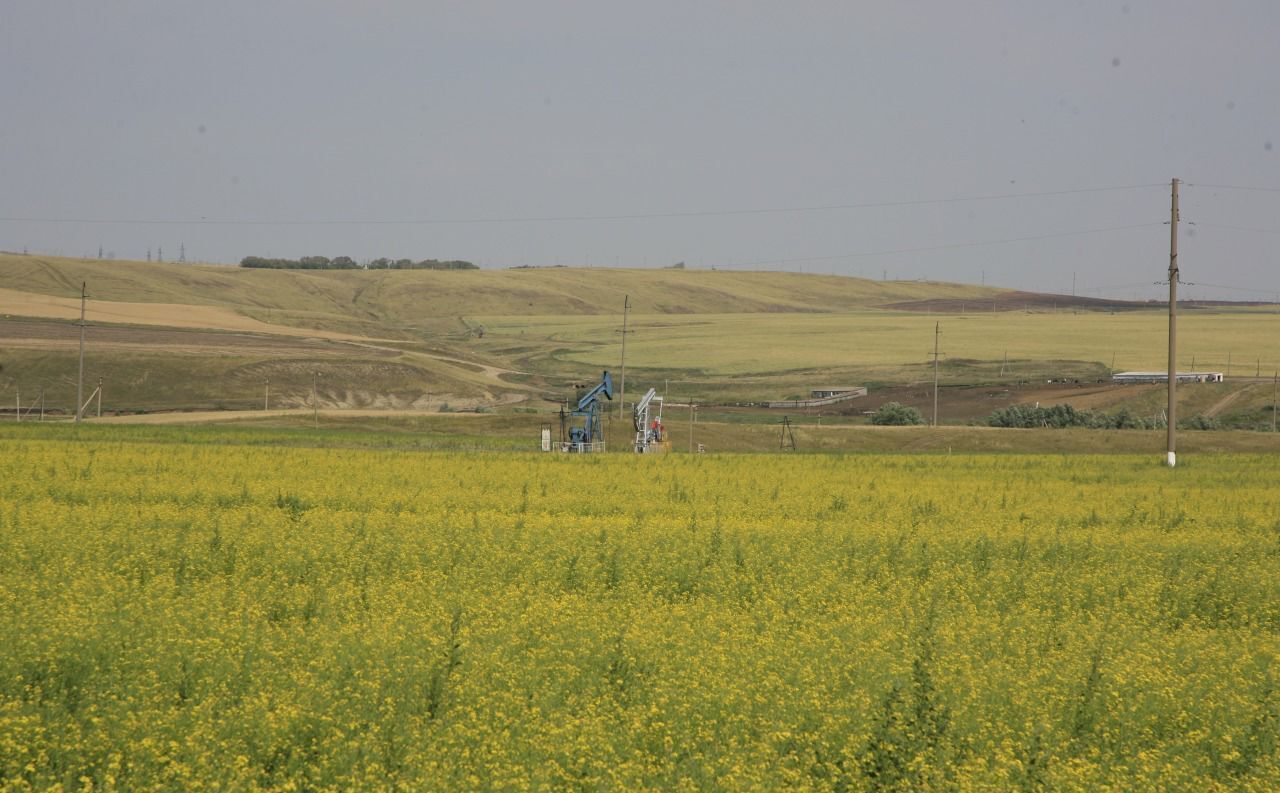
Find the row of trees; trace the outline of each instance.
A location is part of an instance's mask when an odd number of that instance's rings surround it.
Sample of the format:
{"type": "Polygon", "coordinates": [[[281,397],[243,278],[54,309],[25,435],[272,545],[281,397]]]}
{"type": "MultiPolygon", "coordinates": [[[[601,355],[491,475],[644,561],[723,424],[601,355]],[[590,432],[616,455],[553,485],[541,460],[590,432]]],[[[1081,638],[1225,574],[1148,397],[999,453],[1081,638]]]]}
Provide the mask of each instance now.
{"type": "Polygon", "coordinates": [[[366,269],[420,269],[443,270],[478,269],[477,265],[470,262],[458,260],[441,260],[429,259],[415,262],[409,259],[395,259],[381,258],[363,263],[357,262],[349,256],[340,256],[332,258],[321,256],[305,256],[298,259],[268,258],[248,255],[241,260],[240,266],[245,268],[276,269],[343,270],[366,269]]]}
{"type": "MultiPolygon", "coordinates": [[[[1135,413],[1128,408],[1122,408],[1114,414],[1090,410],[1077,410],[1067,403],[1044,407],[1024,405],[1014,405],[994,411],[988,419],[988,426],[1018,428],[1065,428],[1078,427],[1094,429],[1163,429],[1168,421],[1162,416],[1144,417],[1135,413]]],[[[1204,430],[1220,429],[1220,424],[1216,419],[1202,415],[1195,415],[1178,423],[1182,429],[1204,430]]]]}
{"type": "MultiPolygon", "coordinates": [[[[1067,403],[1044,407],[1025,405],[1015,405],[995,410],[987,419],[988,426],[1010,428],[1056,428],[1123,429],[1161,429],[1165,427],[1165,419],[1160,416],[1147,418],[1139,415],[1127,408],[1111,413],[1089,410],[1077,410],[1067,403]]],[[[890,401],[882,406],[871,416],[870,423],[878,425],[917,425],[925,423],[917,408],[890,401]]],[[[1220,428],[1219,422],[1211,417],[1197,415],[1179,422],[1180,429],[1211,430],[1220,428]]]]}

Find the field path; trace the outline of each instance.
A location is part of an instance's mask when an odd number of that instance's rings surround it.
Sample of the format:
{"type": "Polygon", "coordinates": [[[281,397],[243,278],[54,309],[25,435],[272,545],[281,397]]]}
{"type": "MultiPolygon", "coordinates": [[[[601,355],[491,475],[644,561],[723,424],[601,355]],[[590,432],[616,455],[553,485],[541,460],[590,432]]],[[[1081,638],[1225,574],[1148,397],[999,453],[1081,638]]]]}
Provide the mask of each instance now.
{"type": "MultiPolygon", "coordinates": [[[[145,414],[108,416],[97,418],[86,417],[85,422],[96,424],[136,424],[151,425],[212,423],[295,416],[306,418],[313,416],[313,410],[306,408],[236,411],[228,410],[151,413],[145,414]]],[[[320,409],[319,416],[328,418],[425,416],[464,419],[477,417],[485,414],[459,412],[445,413],[408,409],[320,409]]]]}
{"type": "MultiPolygon", "coordinates": [[[[130,324],[178,328],[201,329],[253,332],[285,336],[323,338],[337,340],[364,340],[364,337],[335,332],[271,324],[247,317],[227,307],[187,304],[123,302],[88,299],[86,303],[86,321],[92,323],[130,324]]],[[[27,317],[73,320],[79,319],[79,299],[60,297],[0,288],[0,314],[27,317]]]]}
{"type": "MultiPolygon", "coordinates": [[[[187,304],[106,301],[89,299],[86,303],[86,321],[96,324],[136,325],[170,328],[219,330],[301,338],[318,338],[400,355],[430,360],[464,371],[457,375],[485,387],[518,388],[502,380],[501,375],[523,373],[493,365],[435,353],[382,345],[380,339],[344,333],[273,324],[248,317],[228,307],[187,304]]],[[[0,288],[0,315],[67,320],[79,319],[79,299],[0,288]]]]}
{"type": "Polygon", "coordinates": [[[1257,384],[1252,384],[1240,389],[1236,390],[1220,399],[1204,411],[1203,415],[1210,418],[1215,417],[1249,391],[1255,388],[1257,384]]]}

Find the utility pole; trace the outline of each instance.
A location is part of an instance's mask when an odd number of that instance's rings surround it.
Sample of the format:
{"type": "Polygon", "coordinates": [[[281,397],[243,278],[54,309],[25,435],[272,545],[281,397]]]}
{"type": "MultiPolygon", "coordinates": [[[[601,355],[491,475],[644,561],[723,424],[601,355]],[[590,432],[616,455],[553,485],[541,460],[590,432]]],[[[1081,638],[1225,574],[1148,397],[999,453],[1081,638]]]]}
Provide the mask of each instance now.
{"type": "Polygon", "coordinates": [[[1277,389],[1280,388],[1280,370],[1273,375],[1273,400],[1271,422],[1271,429],[1273,433],[1277,430],[1277,389]]]}
{"type": "MultiPolygon", "coordinates": [[[[796,445],[791,423],[788,416],[783,417],[780,441],[780,451],[796,451],[796,445]]],[[[819,426],[821,420],[819,416],[819,426]]]]}
{"type": "Polygon", "coordinates": [[[624,320],[622,334],[621,366],[620,389],[620,395],[618,413],[620,420],[623,415],[625,404],[625,364],[626,342],[628,332],[629,295],[624,295],[624,320]]]}
{"type": "Polygon", "coordinates": [[[1169,283],[1168,369],[1167,442],[1166,464],[1171,468],[1176,465],[1176,383],[1177,379],[1176,354],[1177,284],[1179,280],[1179,270],[1177,258],[1178,191],[1179,181],[1176,177],[1171,180],[1171,215],[1170,260],[1168,273],[1169,283]]]}
{"type": "Polygon", "coordinates": [[[264,411],[269,410],[269,382],[270,384],[269,377],[265,379],[264,390],[264,411]]]}
{"type": "Polygon", "coordinates": [[[935,345],[933,353],[934,365],[933,413],[932,426],[936,428],[938,424],[938,401],[939,379],[939,348],[940,322],[935,324],[935,345]]]}
{"type": "Polygon", "coordinates": [[[84,362],[85,322],[85,310],[87,295],[87,282],[82,282],[79,342],[79,364],[78,369],[75,424],[81,423],[83,411],[83,384],[84,362]]]}
{"type": "Polygon", "coordinates": [[[97,389],[97,400],[96,413],[98,418],[101,418],[102,412],[102,393],[103,379],[100,376],[97,389]]]}
{"type": "Polygon", "coordinates": [[[696,405],[691,397],[689,403],[689,411],[690,415],[689,424],[689,452],[693,453],[693,429],[696,418],[696,405]]]}
{"type": "Polygon", "coordinates": [[[313,410],[313,417],[314,427],[318,430],[318,412],[317,389],[318,372],[313,371],[313,390],[312,394],[313,410]]]}

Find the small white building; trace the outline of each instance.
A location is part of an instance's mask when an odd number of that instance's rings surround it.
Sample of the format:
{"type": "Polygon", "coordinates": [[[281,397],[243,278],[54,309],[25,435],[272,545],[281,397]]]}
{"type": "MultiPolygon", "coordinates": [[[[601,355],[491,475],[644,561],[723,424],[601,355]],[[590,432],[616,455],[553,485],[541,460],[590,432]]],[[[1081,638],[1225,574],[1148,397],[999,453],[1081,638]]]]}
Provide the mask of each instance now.
{"type": "Polygon", "coordinates": [[[811,399],[826,399],[841,396],[852,393],[861,396],[866,394],[866,388],[862,387],[848,386],[844,387],[835,387],[815,388],[811,389],[811,399]]]}
{"type": "MultiPolygon", "coordinates": [[[[1168,383],[1168,371],[1132,371],[1116,373],[1112,375],[1113,382],[1122,383],[1168,383]]],[[[1219,383],[1224,381],[1224,376],[1222,372],[1205,371],[1203,372],[1178,372],[1176,376],[1177,382],[1210,382],[1219,383]]]]}

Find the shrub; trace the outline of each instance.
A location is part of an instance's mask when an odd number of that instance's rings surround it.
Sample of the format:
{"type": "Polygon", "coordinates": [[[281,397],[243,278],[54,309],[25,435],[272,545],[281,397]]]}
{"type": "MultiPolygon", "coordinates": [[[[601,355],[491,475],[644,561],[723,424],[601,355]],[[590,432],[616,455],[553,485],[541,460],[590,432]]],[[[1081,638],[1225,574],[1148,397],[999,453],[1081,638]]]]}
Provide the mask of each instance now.
{"type": "Polygon", "coordinates": [[[1198,414],[1183,421],[1178,425],[1182,428],[1193,430],[1216,430],[1221,428],[1221,424],[1216,418],[1203,415],[1204,414],[1198,414]]]}
{"type": "Polygon", "coordinates": [[[895,402],[889,402],[882,405],[871,417],[871,423],[875,425],[890,426],[919,425],[924,423],[921,415],[918,409],[895,402]]]}

